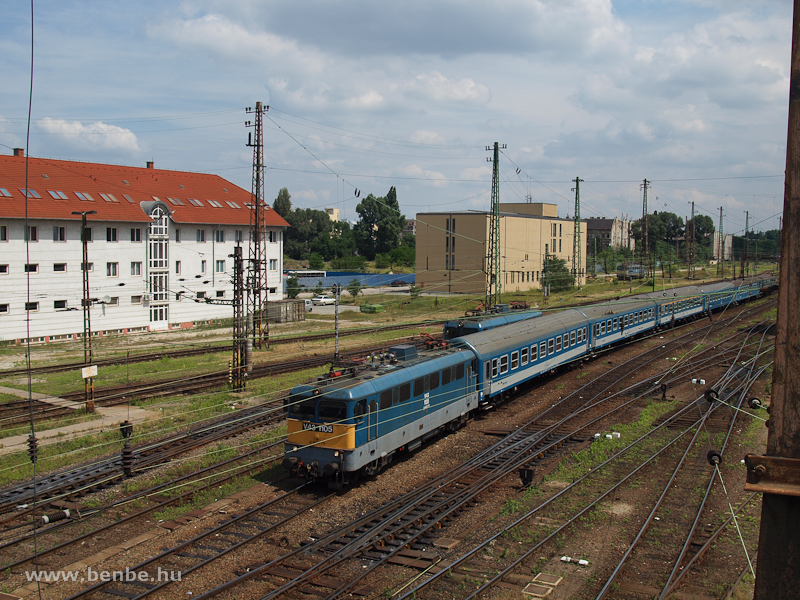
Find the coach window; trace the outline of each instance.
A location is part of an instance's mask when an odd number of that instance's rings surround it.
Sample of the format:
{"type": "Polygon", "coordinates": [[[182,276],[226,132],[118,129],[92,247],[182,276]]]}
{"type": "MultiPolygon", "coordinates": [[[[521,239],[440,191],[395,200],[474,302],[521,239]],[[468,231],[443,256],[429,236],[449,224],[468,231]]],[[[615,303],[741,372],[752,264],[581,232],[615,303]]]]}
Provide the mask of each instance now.
{"type": "Polygon", "coordinates": [[[610,318],[606,323],[606,329],[608,333],[611,333],[612,329],[612,321],[610,318]]]}
{"type": "Polygon", "coordinates": [[[504,374],[508,372],[508,366],[509,364],[508,355],[503,355],[500,359],[500,374],[504,374]]]}
{"type": "Polygon", "coordinates": [[[411,383],[405,383],[400,386],[400,403],[405,402],[410,399],[411,395],[411,383]]]}
{"type": "Polygon", "coordinates": [[[414,381],[414,396],[421,396],[424,392],[423,393],[424,387],[424,378],[419,378],[414,381]]]}
{"type": "Polygon", "coordinates": [[[556,339],[555,348],[556,352],[560,352],[562,348],[562,339],[559,335],[556,339]]]}
{"type": "Polygon", "coordinates": [[[498,373],[498,359],[494,358],[491,362],[492,368],[492,375],[491,373],[492,378],[497,377],[498,373]]]}
{"type": "Polygon", "coordinates": [[[569,346],[569,335],[570,334],[567,333],[563,334],[563,345],[564,349],[568,348],[569,346]]]}
{"type": "Polygon", "coordinates": [[[602,335],[606,333],[606,324],[607,323],[603,322],[601,323],[600,324],[600,335],[602,335]]]}
{"type": "Polygon", "coordinates": [[[570,345],[573,346],[576,344],[576,332],[574,331],[570,333],[570,345]]]}
{"type": "Polygon", "coordinates": [[[511,353],[511,369],[517,369],[519,365],[519,352],[516,351],[511,353]]]}
{"type": "MultiPolygon", "coordinates": [[[[460,380],[464,378],[465,372],[465,368],[464,363],[460,364],[455,367],[456,373],[456,379],[460,380]]],[[[454,225],[454,220],[453,222],[453,227],[454,225]]]]}
{"type": "MultiPolygon", "coordinates": [[[[450,374],[450,369],[448,368],[441,371],[441,381],[442,385],[446,385],[450,383],[451,379],[450,374]]],[[[496,372],[496,367],[495,370],[496,372]]]]}
{"type": "Polygon", "coordinates": [[[547,345],[548,355],[552,355],[554,352],[554,339],[552,338],[548,340],[547,345]]]}
{"type": "Polygon", "coordinates": [[[439,386],[439,372],[437,371],[430,375],[430,390],[434,390],[438,388],[439,386]]]}
{"type": "Polygon", "coordinates": [[[539,348],[539,352],[540,358],[543,358],[547,356],[547,343],[543,341],[542,343],[541,341],[539,348]]]}
{"type": "Polygon", "coordinates": [[[526,347],[521,350],[521,363],[523,366],[528,364],[528,355],[529,351],[528,347],[526,347]]]}
{"type": "Polygon", "coordinates": [[[392,390],[387,390],[380,393],[380,409],[382,410],[390,408],[392,405],[392,390]]]}
{"type": "Polygon", "coordinates": [[[535,344],[531,346],[530,351],[530,359],[531,363],[532,363],[538,360],[538,345],[535,344]]]}

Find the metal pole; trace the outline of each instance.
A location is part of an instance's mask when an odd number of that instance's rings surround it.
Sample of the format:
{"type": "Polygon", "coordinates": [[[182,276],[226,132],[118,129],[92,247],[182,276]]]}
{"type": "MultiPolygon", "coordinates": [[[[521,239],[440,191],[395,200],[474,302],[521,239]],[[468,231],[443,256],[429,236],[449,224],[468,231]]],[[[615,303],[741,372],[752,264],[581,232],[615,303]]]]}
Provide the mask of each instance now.
{"type": "Polygon", "coordinates": [[[339,356],[339,306],[340,290],[341,286],[337,284],[335,295],[335,349],[334,360],[338,360],[339,356]]]}
{"type": "MultiPolygon", "coordinates": [[[[81,215],[82,266],[83,292],[82,308],[83,306],[84,326],[83,336],[84,344],[84,363],[86,367],[90,366],[93,360],[91,333],[91,302],[89,284],[88,240],[86,235],[87,227],[87,214],[98,214],[93,210],[91,211],[73,211],[72,215],[81,215]]],[[[93,383],[93,377],[84,377],[85,385],[85,406],[86,412],[94,412],[93,383]]]]}
{"type": "MultiPolygon", "coordinates": [[[[794,0],[794,6],[785,190],[783,214],[786,226],[782,230],[781,263],[779,279],[776,347],[774,361],[767,452],[768,457],[783,457],[791,466],[786,472],[796,476],[800,462],[800,406],[797,400],[797,392],[800,388],[800,311],[792,310],[800,291],[800,236],[796,233],[800,223],[800,117],[800,6],[800,0],[794,0]]],[[[754,600],[770,600],[778,598],[796,598],[800,584],[800,496],[796,495],[800,491],[796,477],[793,484],[780,477],[771,477],[776,483],[775,490],[763,494],[754,600]],[[777,489],[781,484],[795,495],[788,495],[786,490],[777,489]]],[[[751,474],[748,466],[748,484],[751,474]]]]}

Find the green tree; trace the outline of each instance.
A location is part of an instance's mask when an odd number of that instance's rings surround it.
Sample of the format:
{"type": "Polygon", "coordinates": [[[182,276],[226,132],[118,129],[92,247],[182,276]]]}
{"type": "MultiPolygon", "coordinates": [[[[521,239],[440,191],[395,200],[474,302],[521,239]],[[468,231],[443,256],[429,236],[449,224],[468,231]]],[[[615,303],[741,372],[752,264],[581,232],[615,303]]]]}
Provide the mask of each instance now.
{"type": "Polygon", "coordinates": [[[280,189],[278,195],[274,201],[272,207],[284,220],[291,211],[291,206],[290,195],[286,187],[280,189]]]}
{"type": "Polygon", "coordinates": [[[362,288],[361,284],[358,279],[354,278],[347,286],[346,288],[351,297],[356,298],[360,292],[362,288]]]}
{"type": "Polygon", "coordinates": [[[399,246],[400,236],[405,226],[405,217],[400,212],[396,194],[396,188],[392,186],[386,196],[377,198],[371,194],[357,205],[356,209],[361,220],[352,228],[358,253],[370,260],[374,260],[376,254],[389,252],[399,246]]]}
{"type": "Polygon", "coordinates": [[[298,278],[294,277],[289,277],[287,280],[287,296],[291,299],[295,299],[300,294],[301,289],[298,278]]]}
{"type": "Polygon", "coordinates": [[[567,266],[565,260],[551,256],[547,262],[547,276],[545,284],[549,284],[550,288],[550,292],[556,292],[571,289],[574,285],[574,278],[567,266]]]}
{"type": "Polygon", "coordinates": [[[298,208],[289,213],[284,217],[291,227],[286,230],[286,238],[284,246],[284,252],[293,259],[301,259],[302,255],[317,250],[313,246],[318,238],[326,235],[329,239],[332,228],[332,222],[325,211],[298,208]]]}
{"type": "Polygon", "coordinates": [[[314,287],[312,291],[315,296],[320,295],[322,294],[324,289],[321,280],[318,280],[318,284],[314,287]]]}
{"type": "Polygon", "coordinates": [[[308,260],[309,268],[315,270],[319,270],[323,269],[324,265],[324,261],[322,256],[318,253],[314,252],[309,255],[308,260]]]}

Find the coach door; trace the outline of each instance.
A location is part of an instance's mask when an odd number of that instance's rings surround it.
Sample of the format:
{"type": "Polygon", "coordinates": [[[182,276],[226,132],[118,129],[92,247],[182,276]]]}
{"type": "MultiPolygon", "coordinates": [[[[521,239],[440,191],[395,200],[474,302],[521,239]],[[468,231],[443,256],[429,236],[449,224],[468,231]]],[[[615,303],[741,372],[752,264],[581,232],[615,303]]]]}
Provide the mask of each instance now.
{"type": "Polygon", "coordinates": [[[369,402],[368,413],[368,438],[370,441],[377,438],[378,422],[378,406],[376,400],[372,400],[369,402]]]}

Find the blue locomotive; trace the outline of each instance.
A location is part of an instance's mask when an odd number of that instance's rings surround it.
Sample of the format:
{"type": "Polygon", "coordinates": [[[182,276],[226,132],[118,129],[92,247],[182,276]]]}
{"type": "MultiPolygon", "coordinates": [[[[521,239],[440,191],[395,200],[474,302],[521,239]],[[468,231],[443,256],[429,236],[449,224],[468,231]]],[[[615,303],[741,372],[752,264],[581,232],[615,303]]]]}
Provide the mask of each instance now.
{"type": "Polygon", "coordinates": [[[736,283],[726,282],[701,286],[689,286],[606,301],[528,319],[452,339],[447,347],[418,351],[414,345],[396,345],[353,371],[321,377],[315,382],[294,387],[288,400],[288,434],[283,465],[293,475],[327,482],[331,488],[340,489],[363,475],[374,475],[389,465],[397,453],[416,450],[426,439],[462,427],[475,411],[502,402],[515,388],[537,376],[610,345],[645,332],[755,297],[778,282],[770,273],[736,283]]]}

